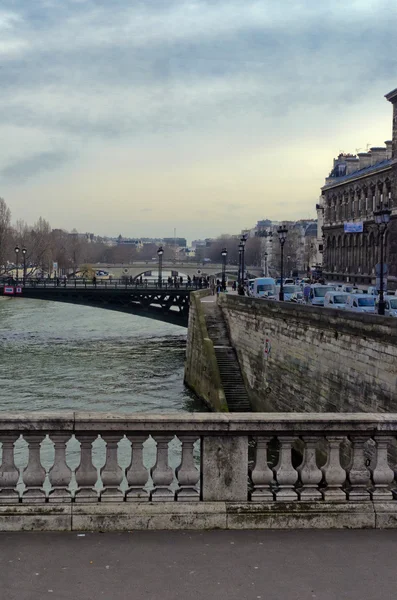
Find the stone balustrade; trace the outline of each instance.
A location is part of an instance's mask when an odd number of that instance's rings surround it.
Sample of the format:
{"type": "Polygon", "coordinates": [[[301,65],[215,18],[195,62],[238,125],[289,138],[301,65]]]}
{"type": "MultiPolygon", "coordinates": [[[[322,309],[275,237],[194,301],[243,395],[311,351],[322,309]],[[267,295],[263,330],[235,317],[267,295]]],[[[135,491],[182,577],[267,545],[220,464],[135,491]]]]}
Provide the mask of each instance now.
{"type": "Polygon", "coordinates": [[[76,511],[95,505],[97,518],[119,510],[128,510],[130,515],[143,510],[142,505],[156,506],[156,514],[183,510],[166,507],[191,505],[189,516],[222,505],[225,511],[232,510],[249,515],[248,523],[258,522],[258,511],[270,515],[289,512],[302,518],[311,511],[334,514],[346,511],[349,506],[374,516],[377,506],[388,506],[388,526],[396,521],[394,499],[397,414],[296,414],[292,413],[216,414],[136,414],[66,413],[2,414],[0,421],[0,440],[2,447],[0,474],[0,531],[6,521],[6,515],[17,515],[25,507],[54,507],[67,507],[76,511]]]}

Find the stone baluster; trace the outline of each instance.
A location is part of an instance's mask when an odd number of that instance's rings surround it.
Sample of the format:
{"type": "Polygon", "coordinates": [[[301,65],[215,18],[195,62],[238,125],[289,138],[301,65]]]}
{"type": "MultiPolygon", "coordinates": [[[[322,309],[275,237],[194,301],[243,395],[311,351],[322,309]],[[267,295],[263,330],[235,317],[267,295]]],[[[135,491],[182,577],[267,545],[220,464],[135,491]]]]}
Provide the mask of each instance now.
{"type": "Polygon", "coordinates": [[[372,480],[375,488],[372,492],[372,499],[375,501],[388,501],[393,499],[393,495],[390,487],[394,480],[394,472],[390,467],[388,461],[388,450],[389,444],[393,443],[394,438],[389,436],[375,436],[374,439],[377,445],[376,460],[375,466],[372,470],[372,480]]]}
{"type": "Polygon", "coordinates": [[[98,477],[97,471],[92,462],[92,444],[97,439],[97,435],[87,434],[79,434],[79,439],[81,446],[81,457],[80,464],[75,473],[78,488],[75,493],[75,502],[82,503],[96,502],[98,499],[98,493],[94,486],[96,484],[98,477]]]}
{"type": "Polygon", "coordinates": [[[111,501],[118,502],[123,501],[123,493],[119,488],[120,485],[123,479],[123,472],[118,463],[118,443],[120,440],[120,434],[103,434],[102,437],[106,443],[106,460],[105,464],[100,471],[102,482],[104,488],[101,493],[101,501],[111,501]]]}
{"type": "Polygon", "coordinates": [[[126,475],[128,486],[129,486],[126,493],[126,501],[140,501],[149,499],[149,493],[144,488],[148,481],[149,475],[148,470],[144,467],[143,460],[143,444],[148,437],[144,435],[134,435],[127,438],[131,441],[132,449],[132,457],[131,462],[126,471],[126,475]]]}
{"type": "Polygon", "coordinates": [[[49,472],[49,479],[53,488],[49,494],[49,502],[71,502],[71,492],[68,488],[72,476],[72,472],[66,462],[66,445],[70,438],[70,434],[52,434],[51,437],[55,447],[55,454],[54,463],[49,472]]]}
{"type": "Polygon", "coordinates": [[[344,439],[342,436],[327,436],[328,446],[328,455],[326,463],[321,469],[327,487],[321,492],[325,501],[339,501],[346,500],[346,492],[341,489],[346,480],[346,472],[341,465],[340,458],[340,445],[344,439]]]}
{"type": "Polygon", "coordinates": [[[19,493],[15,488],[19,479],[19,472],[14,461],[14,444],[19,437],[19,434],[3,435],[2,438],[2,461],[0,469],[0,504],[19,503],[19,493]]]}
{"type": "Polygon", "coordinates": [[[361,501],[370,500],[370,493],[368,487],[370,480],[370,474],[365,462],[364,445],[368,438],[363,436],[348,436],[351,440],[353,454],[352,463],[348,474],[348,478],[351,488],[348,494],[349,500],[356,501],[361,501]]]}
{"type": "Polygon", "coordinates": [[[179,488],[176,494],[178,500],[185,501],[199,501],[199,492],[196,487],[200,478],[200,474],[194,463],[193,448],[194,444],[197,439],[197,435],[180,435],[179,438],[182,443],[182,451],[181,464],[177,467],[176,472],[177,479],[179,484],[179,488]]]}
{"type": "Polygon", "coordinates": [[[316,449],[319,438],[316,436],[304,436],[302,437],[304,444],[303,459],[301,464],[297,469],[299,473],[301,482],[303,487],[300,491],[300,499],[303,501],[313,501],[322,499],[322,495],[318,488],[318,485],[323,477],[320,469],[317,465],[316,456],[316,449]]]}
{"type": "Polygon", "coordinates": [[[46,475],[46,470],[42,467],[40,457],[40,444],[45,438],[44,434],[34,435],[23,434],[25,439],[29,445],[29,457],[27,466],[23,472],[23,481],[26,487],[25,491],[23,492],[22,501],[32,503],[45,503],[45,492],[42,488],[46,475]]]}
{"type": "Polygon", "coordinates": [[[162,435],[160,436],[155,436],[154,438],[157,444],[157,457],[155,466],[151,470],[151,475],[155,488],[152,492],[151,497],[151,501],[170,501],[174,500],[174,495],[172,491],[168,489],[173,480],[173,471],[168,465],[168,444],[174,436],[162,435]]]}
{"type": "Polygon", "coordinates": [[[251,478],[254,488],[251,494],[251,500],[255,502],[268,501],[273,501],[273,494],[269,485],[274,481],[272,470],[269,468],[267,460],[267,454],[268,444],[272,437],[258,436],[256,442],[256,451],[255,464],[251,474],[251,478]]]}
{"type": "Polygon", "coordinates": [[[299,498],[294,486],[298,478],[298,474],[292,464],[292,444],[294,440],[294,436],[279,436],[280,447],[279,452],[279,462],[273,470],[275,475],[278,486],[276,493],[276,501],[294,501],[299,498]]]}

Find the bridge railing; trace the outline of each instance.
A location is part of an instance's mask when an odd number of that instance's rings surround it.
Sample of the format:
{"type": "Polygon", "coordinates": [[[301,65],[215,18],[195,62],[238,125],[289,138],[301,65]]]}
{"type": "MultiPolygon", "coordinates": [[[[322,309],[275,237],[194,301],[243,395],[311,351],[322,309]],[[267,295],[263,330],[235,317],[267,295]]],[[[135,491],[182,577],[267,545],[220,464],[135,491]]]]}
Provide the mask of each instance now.
{"type": "Polygon", "coordinates": [[[287,503],[318,502],[362,502],[395,501],[395,455],[397,428],[397,414],[278,414],[274,413],[242,414],[137,414],[61,413],[0,414],[0,440],[2,444],[2,461],[0,471],[0,504],[89,503],[95,502],[210,502],[287,503]]]}
{"type": "Polygon", "coordinates": [[[48,289],[59,288],[92,289],[123,289],[127,290],[142,289],[169,290],[195,290],[209,288],[211,282],[204,280],[174,282],[170,283],[165,279],[161,284],[157,281],[149,281],[145,280],[141,282],[137,280],[118,279],[106,280],[98,278],[96,281],[91,279],[69,279],[65,280],[61,279],[33,279],[29,278],[24,282],[15,283],[15,285],[21,285],[30,288],[41,288],[48,289]]]}

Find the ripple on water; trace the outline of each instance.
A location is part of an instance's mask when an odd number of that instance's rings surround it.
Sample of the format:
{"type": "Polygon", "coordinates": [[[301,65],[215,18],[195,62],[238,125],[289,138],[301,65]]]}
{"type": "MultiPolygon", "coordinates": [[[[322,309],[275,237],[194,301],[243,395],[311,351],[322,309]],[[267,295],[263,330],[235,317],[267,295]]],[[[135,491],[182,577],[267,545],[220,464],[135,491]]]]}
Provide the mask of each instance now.
{"type": "Polygon", "coordinates": [[[141,411],[202,411],[207,409],[187,390],[183,383],[186,330],[173,325],[108,310],[36,300],[9,299],[0,303],[0,410],[83,410],[132,412],[141,411]]]}

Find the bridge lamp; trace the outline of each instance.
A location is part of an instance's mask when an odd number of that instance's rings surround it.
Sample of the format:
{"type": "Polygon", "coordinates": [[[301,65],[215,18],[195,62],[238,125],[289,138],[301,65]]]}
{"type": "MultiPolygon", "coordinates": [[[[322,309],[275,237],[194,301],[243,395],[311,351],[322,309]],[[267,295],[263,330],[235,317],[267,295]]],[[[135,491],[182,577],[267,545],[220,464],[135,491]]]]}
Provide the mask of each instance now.
{"type": "Polygon", "coordinates": [[[164,252],[163,248],[164,247],[160,246],[157,251],[157,252],[159,259],[158,279],[158,285],[161,289],[162,285],[162,259],[164,252]]]}
{"type": "Polygon", "coordinates": [[[380,241],[380,267],[379,272],[380,282],[378,312],[379,315],[385,315],[384,287],[384,235],[390,222],[391,210],[386,207],[382,208],[378,206],[377,210],[373,212],[375,222],[378,228],[380,241]]]}
{"type": "Polygon", "coordinates": [[[242,235],[240,242],[239,249],[239,251],[241,247],[241,283],[244,287],[245,275],[245,254],[246,236],[242,235]]]}
{"type": "Polygon", "coordinates": [[[228,253],[226,248],[223,248],[221,253],[222,257],[222,290],[225,291],[226,289],[226,262],[228,253]]]}
{"type": "Polygon", "coordinates": [[[280,301],[284,301],[284,284],[283,280],[284,276],[283,269],[284,271],[284,244],[285,244],[288,231],[285,226],[280,226],[277,231],[279,239],[281,250],[281,273],[280,292],[279,297],[280,301]]]}
{"type": "Polygon", "coordinates": [[[15,259],[16,267],[16,281],[18,284],[18,277],[19,273],[18,269],[19,265],[18,261],[18,257],[20,249],[17,245],[15,248],[15,253],[16,261],[15,259]]]}
{"type": "Polygon", "coordinates": [[[26,256],[27,250],[24,246],[24,248],[22,248],[23,262],[23,283],[25,286],[26,276],[26,256]]]}
{"type": "Polygon", "coordinates": [[[242,243],[240,243],[238,247],[239,249],[239,259],[238,278],[238,286],[240,286],[241,282],[241,272],[242,260],[242,256],[244,249],[244,247],[242,243]]]}

